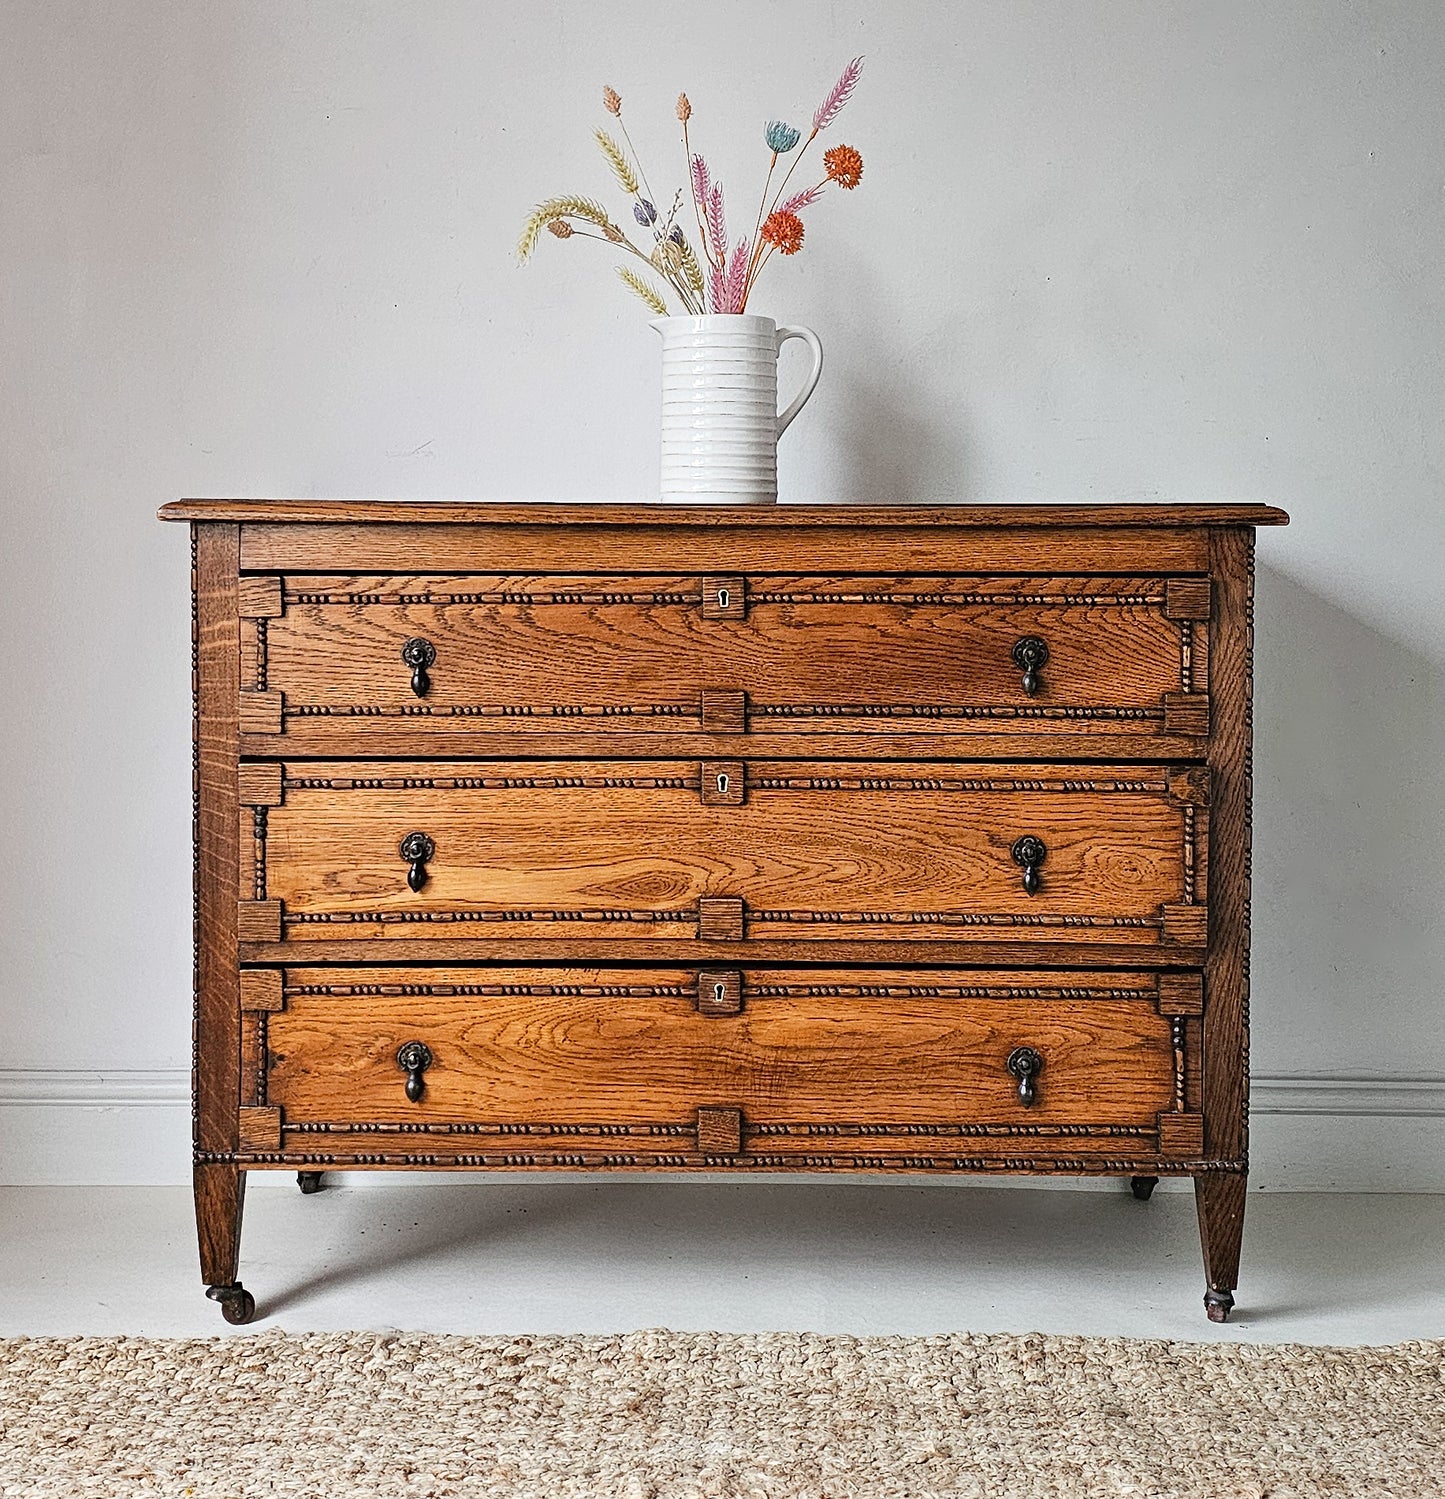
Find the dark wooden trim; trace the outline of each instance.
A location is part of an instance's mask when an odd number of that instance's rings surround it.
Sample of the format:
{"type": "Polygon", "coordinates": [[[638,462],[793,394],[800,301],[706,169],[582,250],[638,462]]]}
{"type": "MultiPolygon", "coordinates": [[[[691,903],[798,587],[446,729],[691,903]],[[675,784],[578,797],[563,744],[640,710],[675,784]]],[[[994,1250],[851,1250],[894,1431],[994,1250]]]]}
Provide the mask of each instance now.
{"type": "Polygon", "coordinates": [[[801,526],[927,526],[955,528],[1000,527],[1083,527],[1256,526],[1288,524],[1286,512],[1258,503],[945,505],[941,506],[809,504],[757,506],[691,506],[656,504],[610,504],[198,498],[174,501],[159,508],[160,519],[238,523],[467,524],[574,527],[578,524],[629,527],[650,523],[682,528],[708,528],[743,524],[752,529],[801,526]]]}
{"type": "Polygon", "coordinates": [[[1254,536],[1242,527],[1211,533],[1214,560],[1211,659],[1214,729],[1209,752],[1212,791],[1210,853],[1210,944],[1204,972],[1207,998],[1204,1020],[1204,1108],[1208,1151],[1221,1156],[1245,1157],[1247,1148],[1248,1030],[1248,958],[1250,937],[1251,738],[1253,571],[1254,536]]]}
{"type": "Polygon", "coordinates": [[[1222,1293],[1232,1292],[1237,1286],[1246,1196],[1246,1178],[1243,1170],[1229,1174],[1195,1174],[1196,1204],[1207,1283],[1211,1291],[1222,1293]]]}
{"type": "Polygon", "coordinates": [[[227,1159],[212,1159],[209,1152],[200,1152],[193,1168],[193,1188],[202,1284],[209,1286],[234,1284],[238,1278],[239,1247],[244,1200],[245,1174],[234,1162],[234,1152],[227,1159]]]}
{"type": "Polygon", "coordinates": [[[240,1092],[239,975],[236,964],[240,857],[239,850],[238,756],[239,636],[238,599],[239,529],[234,524],[200,524],[196,528],[195,606],[196,610],[197,880],[198,917],[196,1010],[195,1143],[199,1151],[235,1149],[240,1092]]]}
{"type": "Polygon", "coordinates": [[[249,1169],[298,1169],[394,1170],[421,1167],[430,1170],[565,1170],[640,1173],[656,1170],[698,1173],[734,1171],[750,1175],[828,1173],[911,1175],[929,1172],[947,1174],[1118,1176],[1137,1174],[1191,1176],[1198,1183],[1220,1176],[1242,1181],[1243,1162],[1211,1158],[1188,1160],[1141,1153],[1105,1158],[1017,1154],[996,1159],[953,1154],[882,1159],[840,1152],[782,1158],[746,1152],[725,1162],[707,1161],[693,1152],[661,1156],[656,1162],[622,1163],[613,1155],[556,1151],[458,1154],[290,1150],[228,1154],[223,1160],[249,1169]]]}
{"type": "Polygon", "coordinates": [[[359,963],[595,963],[633,960],[670,966],[718,963],[730,966],[797,962],[832,966],[876,963],[918,966],[1099,968],[1113,966],[1139,969],[1199,966],[1205,959],[1204,948],[1086,941],[960,941],[948,939],[846,940],[813,939],[805,942],[748,938],[744,949],[736,941],[685,937],[675,940],[562,938],[537,939],[510,934],[492,939],[449,938],[417,939],[402,937],[242,942],[240,961],[252,964],[310,965],[336,962],[359,963]]]}

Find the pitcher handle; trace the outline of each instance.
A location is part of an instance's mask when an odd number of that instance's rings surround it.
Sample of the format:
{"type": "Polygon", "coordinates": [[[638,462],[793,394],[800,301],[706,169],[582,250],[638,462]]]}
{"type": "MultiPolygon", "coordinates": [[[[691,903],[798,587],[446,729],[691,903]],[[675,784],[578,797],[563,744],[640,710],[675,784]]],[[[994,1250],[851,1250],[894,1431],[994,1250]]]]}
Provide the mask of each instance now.
{"type": "Polygon", "coordinates": [[[797,338],[806,342],[812,352],[812,367],[798,395],[777,418],[777,436],[781,436],[809,399],[817,386],[823,368],[823,351],[820,341],[814,332],[805,326],[779,326],[776,330],[776,343],[779,350],[787,339],[797,338]]]}

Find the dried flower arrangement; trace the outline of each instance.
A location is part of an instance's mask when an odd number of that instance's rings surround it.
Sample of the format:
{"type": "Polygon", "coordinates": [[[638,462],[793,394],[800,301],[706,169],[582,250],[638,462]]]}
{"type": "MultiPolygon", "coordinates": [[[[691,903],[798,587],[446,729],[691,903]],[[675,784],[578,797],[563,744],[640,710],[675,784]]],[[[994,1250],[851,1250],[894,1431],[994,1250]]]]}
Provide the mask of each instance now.
{"type": "MultiPolygon", "coordinates": [[[[760,273],[774,254],[795,255],[804,244],[803,210],[814,204],[830,183],[851,191],[861,181],[863,158],[853,146],[837,145],[823,153],[824,177],[816,184],[784,197],[795,170],[815,138],[833,122],[850,98],[861,72],[862,58],[853,59],[816,109],[808,135],[780,120],[768,121],[763,135],[771,157],[752,234],[730,246],[723,188],[713,177],[703,156],[693,152],[689,129],[692,107],[685,93],[676,104],[698,237],[696,250],[679,219],[683,201],[682,188],[674,194],[669,212],[663,217],[622,117],[622,99],[612,87],[603,88],[603,108],[617,120],[627,149],[601,128],[594,135],[617,183],[632,200],[632,215],[640,229],[651,236],[651,249],[637,245],[596,200],[577,196],[555,197],[539,203],[525,224],[518,246],[519,261],[528,261],[545,229],[558,239],[587,238],[610,244],[640,260],[661,277],[686,314],[744,313],[760,273]],[[796,151],[775,192],[772,186],[780,159],[796,151]]],[[[621,280],[658,316],[668,316],[668,304],[658,287],[627,264],[617,267],[621,280]]]]}

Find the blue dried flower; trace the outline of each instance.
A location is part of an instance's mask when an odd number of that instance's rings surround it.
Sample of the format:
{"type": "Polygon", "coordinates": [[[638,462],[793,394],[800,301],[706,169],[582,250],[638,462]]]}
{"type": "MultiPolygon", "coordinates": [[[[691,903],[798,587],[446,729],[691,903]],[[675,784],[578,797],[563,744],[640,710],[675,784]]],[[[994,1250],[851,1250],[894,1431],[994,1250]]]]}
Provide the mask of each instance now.
{"type": "Polygon", "coordinates": [[[768,122],[765,133],[766,142],[772,151],[778,154],[786,154],[796,146],[800,138],[800,131],[781,121],[775,120],[768,122]]]}
{"type": "Polygon", "coordinates": [[[657,220],[657,213],[655,208],[647,199],[639,198],[634,205],[634,215],[639,225],[645,228],[651,226],[657,220]]]}

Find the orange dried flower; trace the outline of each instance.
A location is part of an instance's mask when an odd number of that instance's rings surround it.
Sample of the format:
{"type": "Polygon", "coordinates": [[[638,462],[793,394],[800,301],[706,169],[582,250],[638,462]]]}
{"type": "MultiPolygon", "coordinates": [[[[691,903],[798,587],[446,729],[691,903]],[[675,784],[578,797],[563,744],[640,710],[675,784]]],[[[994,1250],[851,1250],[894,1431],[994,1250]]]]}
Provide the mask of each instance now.
{"type": "Polygon", "coordinates": [[[845,189],[850,190],[856,187],[861,179],[863,164],[861,154],[853,147],[841,144],[830,149],[824,153],[824,162],[829,178],[845,189]]]}
{"type": "Polygon", "coordinates": [[[605,86],[603,90],[603,102],[606,109],[615,116],[620,116],[621,97],[611,86],[605,86]]]}
{"type": "Polygon", "coordinates": [[[557,238],[564,239],[573,235],[574,231],[571,225],[564,219],[557,218],[549,221],[546,228],[557,238]]]}
{"type": "Polygon", "coordinates": [[[784,255],[796,254],[802,247],[804,238],[804,226],[802,220],[794,213],[777,211],[769,215],[762,227],[761,233],[764,240],[775,247],[784,255]]]}
{"type": "Polygon", "coordinates": [[[689,120],[692,112],[690,101],[685,93],[680,93],[677,100],[676,113],[680,122],[685,123],[689,120]]]}

